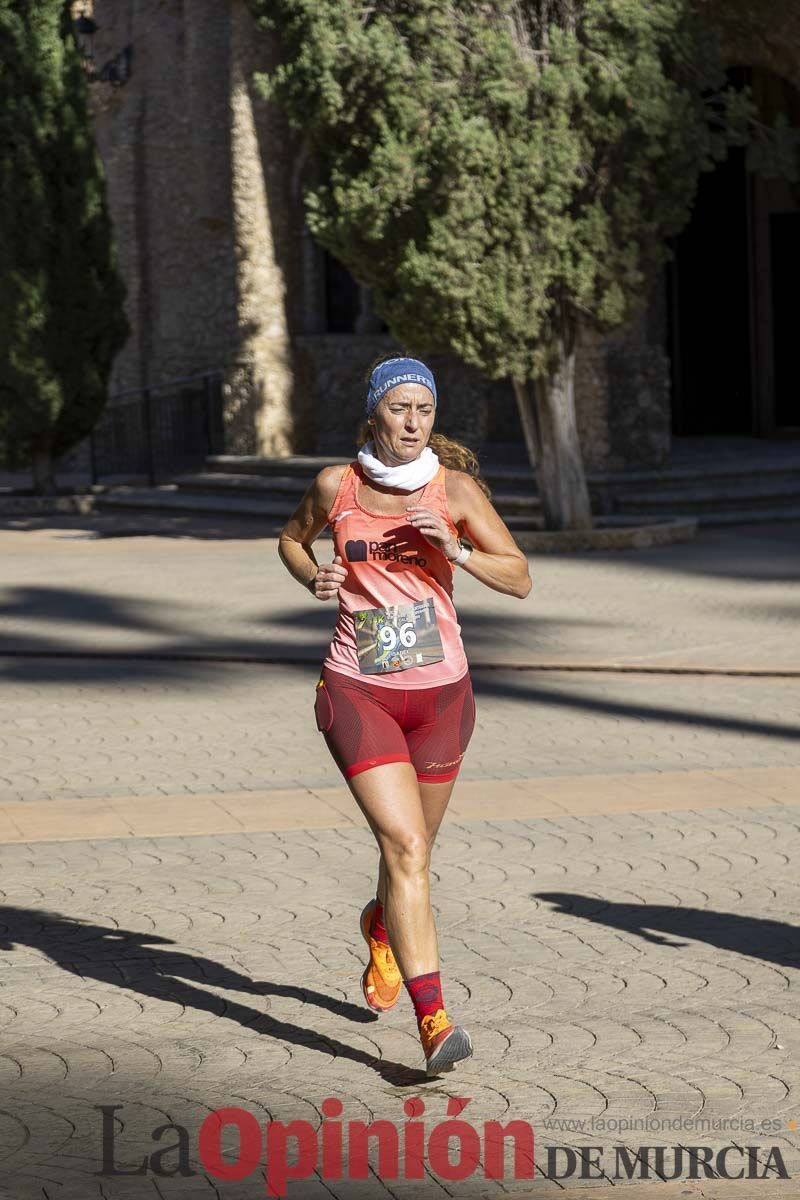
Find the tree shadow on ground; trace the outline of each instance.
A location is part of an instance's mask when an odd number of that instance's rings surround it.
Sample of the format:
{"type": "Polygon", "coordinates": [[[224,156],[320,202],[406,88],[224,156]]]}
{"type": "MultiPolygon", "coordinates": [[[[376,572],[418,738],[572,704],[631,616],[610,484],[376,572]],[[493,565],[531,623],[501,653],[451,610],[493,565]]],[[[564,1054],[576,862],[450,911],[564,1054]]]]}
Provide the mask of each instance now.
{"type": "Polygon", "coordinates": [[[531,893],[531,898],[546,901],[556,906],[556,911],[635,935],[652,944],[677,949],[685,947],[688,943],[674,938],[705,942],[719,949],[742,954],[780,965],[800,968],[800,927],[784,922],[737,913],[719,912],[681,906],[618,903],[575,893],[546,891],[531,893]]]}
{"type": "MultiPolygon", "coordinates": [[[[224,636],[210,639],[202,627],[192,628],[190,622],[197,615],[193,608],[173,597],[134,597],[81,587],[61,587],[27,584],[6,587],[0,595],[0,640],[4,637],[2,626],[6,620],[46,624],[50,622],[155,634],[172,634],[180,646],[202,650],[214,645],[223,654],[228,647],[232,653],[248,651],[254,655],[268,643],[260,634],[248,639],[224,636]]],[[[602,631],[613,627],[614,622],[590,617],[545,618],[535,613],[509,612],[504,614],[472,612],[463,614],[461,625],[474,637],[495,639],[499,626],[511,641],[522,636],[527,642],[539,632],[568,627],[589,628],[602,631]]],[[[336,605],[315,603],[271,611],[246,620],[248,624],[298,631],[306,635],[303,642],[283,643],[287,657],[295,650],[314,651],[324,656],[337,616],[336,605]]],[[[26,629],[15,633],[16,641],[35,640],[39,635],[26,629]]],[[[51,648],[69,649],[63,637],[50,635],[51,648]]],[[[157,655],[162,647],[157,644],[147,648],[157,655]]],[[[526,649],[535,654],[537,647],[527,644],[526,649]]],[[[175,647],[164,645],[164,654],[175,647]]]]}
{"type": "MultiPolygon", "coordinates": [[[[205,636],[201,628],[187,628],[181,603],[110,595],[85,588],[21,586],[9,589],[0,603],[0,680],[37,685],[131,684],[156,678],[168,686],[172,682],[211,686],[225,682],[219,672],[228,665],[249,664],[265,669],[265,684],[274,668],[308,674],[319,672],[335,617],[335,610],[324,605],[304,612],[280,611],[270,619],[278,627],[303,629],[310,620],[312,631],[303,643],[276,636],[205,636]],[[101,629],[123,628],[126,634],[163,634],[155,645],[93,648],[48,630],[48,622],[101,629]],[[41,623],[42,632],[14,629],[21,617],[41,623]],[[1,628],[6,618],[10,628],[1,628]]],[[[477,698],[488,697],[582,713],[595,713],[639,722],[643,720],[800,742],[800,726],[787,721],[769,721],[703,711],[671,708],[659,703],[632,703],[586,693],[587,677],[581,674],[573,687],[574,675],[482,668],[473,662],[473,679],[477,698]]],[[[537,627],[527,615],[511,614],[502,621],[509,631],[510,659],[515,638],[537,627]]],[[[473,614],[464,620],[479,636],[484,628],[490,638],[499,621],[495,614],[473,614]]],[[[646,677],[662,688],[664,682],[656,677],[646,677]]],[[[592,676],[592,682],[606,683],[602,676],[592,676]]]]}
{"type": "MultiPolygon", "coordinates": [[[[558,556],[571,562],[614,566],[624,569],[651,569],[665,575],[706,577],[747,581],[800,582],[800,558],[797,554],[800,521],[769,522],[733,526],[701,527],[695,540],[648,548],[607,551],[574,551],[558,556]]],[[[233,540],[264,540],[276,538],[284,522],[273,518],[207,514],[170,515],[136,513],[98,514],[83,515],[23,516],[0,516],[0,531],[62,530],[71,537],[83,533],[87,540],[145,537],[216,541],[233,540]]],[[[325,530],[319,540],[328,549],[331,541],[325,530]]],[[[529,556],[537,565],[542,563],[542,557],[533,552],[529,556]]]]}
{"type": "MultiPolygon", "coordinates": [[[[230,677],[219,673],[236,664],[251,664],[265,673],[265,686],[280,685],[274,672],[286,670],[310,677],[319,673],[329,635],[317,623],[325,620],[330,630],[334,615],[330,610],[315,617],[319,642],[310,639],[299,645],[278,637],[204,637],[196,629],[181,633],[186,625],[167,609],[159,616],[158,601],[153,601],[153,616],[139,601],[94,593],[90,589],[16,588],[5,610],[0,603],[0,623],[7,612],[13,622],[24,614],[42,621],[44,629],[49,620],[106,629],[119,624],[128,632],[168,634],[154,646],[95,649],[54,634],[0,629],[0,679],[30,685],[127,685],[156,679],[164,685],[186,683],[207,688],[227,686],[230,677]]],[[[800,742],[800,726],[787,721],[770,721],[704,711],[699,707],[676,709],[657,702],[646,704],[587,694],[587,677],[543,672],[483,668],[473,663],[473,683],[478,700],[488,697],[581,713],[592,713],[634,721],[659,722],[685,728],[699,728],[800,742]]],[[[296,614],[277,614],[276,623],[302,621],[296,614]]],[[[608,680],[592,674],[592,684],[603,687],[608,680]]],[[[654,687],[663,688],[663,679],[647,677],[654,687]]],[[[518,617],[520,630],[528,625],[528,618],[518,617]]],[[[496,619],[488,614],[484,621],[488,628],[496,619]]],[[[479,627],[482,621],[479,615],[472,620],[479,627]]]]}
{"type": "Polygon", "coordinates": [[[647,548],[606,551],[575,551],[566,556],[569,560],[589,565],[617,566],[621,569],[651,570],[665,576],[692,576],[743,581],[800,583],[800,556],[796,553],[800,534],[800,521],[777,522],[773,521],[724,527],[702,527],[694,540],[647,548]]]}
{"type": "Polygon", "coordinates": [[[269,516],[257,516],[201,514],[172,515],[147,513],[108,514],[96,513],[84,515],[21,515],[0,517],[0,531],[25,532],[61,530],[68,534],[70,540],[110,540],[135,537],[152,537],[192,541],[227,541],[234,540],[253,541],[277,538],[284,522],[269,516]]]}
{"type": "MultiPolygon", "coordinates": [[[[712,713],[700,710],[676,709],[659,704],[628,703],[605,697],[590,696],[566,689],[564,675],[560,675],[557,686],[535,686],[522,681],[512,672],[476,670],[473,680],[477,697],[491,696],[583,713],[593,713],[638,721],[658,722],[678,726],[685,726],[800,742],[800,726],[796,723],[763,720],[712,713]]],[[[650,677],[649,681],[654,688],[663,689],[665,681],[658,677],[650,677]]],[[[598,687],[608,681],[594,675],[592,682],[598,687]]],[[[524,679],[530,678],[536,672],[526,672],[524,679]]],[[[580,678],[585,688],[587,680],[584,674],[580,678]]]]}
{"type": "Polygon", "coordinates": [[[379,1019],[375,1013],[311,989],[267,981],[258,981],[203,956],[166,949],[174,942],[160,935],[102,926],[51,911],[0,905],[0,952],[13,952],[16,946],[27,946],[62,969],[84,979],[92,979],[104,985],[114,985],[139,994],[231,1020],[255,1032],[289,1044],[316,1050],[331,1058],[341,1058],[369,1068],[393,1086],[405,1087],[427,1079],[425,1072],[368,1053],[328,1035],[278,1019],[258,1009],[213,994],[197,984],[216,986],[253,996],[293,998],[314,1005],[348,1021],[371,1026],[379,1019]]]}
{"type": "MultiPolygon", "coordinates": [[[[467,642],[471,642],[474,637],[488,636],[496,640],[499,629],[512,640],[522,634],[535,637],[537,631],[570,628],[605,630],[614,627],[614,622],[590,617],[545,617],[535,612],[480,612],[472,610],[459,614],[459,621],[467,642]]],[[[312,629],[329,632],[332,624],[331,613],[337,611],[329,605],[319,604],[311,610],[306,608],[275,610],[256,620],[260,625],[278,625],[283,628],[303,630],[312,629]]],[[[529,654],[535,654],[540,647],[528,644],[526,648],[529,654]]]]}
{"type": "MultiPolygon", "coordinates": [[[[18,585],[6,587],[0,597],[0,621],[53,622],[75,625],[89,625],[103,629],[120,629],[130,632],[179,634],[186,625],[179,620],[183,613],[182,605],[173,605],[175,620],[165,620],[158,612],[165,607],[161,601],[121,595],[113,596],[85,588],[52,587],[39,585],[18,585]]],[[[16,641],[24,640],[28,634],[17,632],[16,641]]]]}

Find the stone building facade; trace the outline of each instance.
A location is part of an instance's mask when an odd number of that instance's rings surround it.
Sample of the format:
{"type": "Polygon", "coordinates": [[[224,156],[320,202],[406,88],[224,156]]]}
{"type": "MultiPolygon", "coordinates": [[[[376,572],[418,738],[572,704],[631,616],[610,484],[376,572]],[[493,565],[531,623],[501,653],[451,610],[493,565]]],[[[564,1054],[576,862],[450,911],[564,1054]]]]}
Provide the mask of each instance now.
{"type": "MultiPolygon", "coordinates": [[[[224,372],[226,449],[233,454],[347,453],[360,415],[364,367],[393,344],[370,309],[368,294],[357,288],[311,239],[302,219],[299,155],[281,112],[257,96],[251,74],[275,61],[275,41],[256,27],[243,0],[94,0],[93,15],[98,27],[93,47],[96,62],[104,61],[129,44],[133,50],[131,78],[123,87],[92,85],[93,121],[106,175],[133,334],[113,367],[112,394],[210,370],[224,372]]],[[[576,398],[585,460],[589,471],[655,467],[668,461],[672,431],[668,292],[660,281],[636,322],[609,338],[585,332],[578,352],[576,398]]],[[[489,382],[457,361],[431,360],[442,379],[441,427],[481,450],[491,443],[522,446],[510,384],[489,382]]],[[[800,18],[791,0],[774,0],[766,29],[763,7],[709,0],[708,7],[730,27],[729,61],[762,65],[800,86],[800,18]]]]}

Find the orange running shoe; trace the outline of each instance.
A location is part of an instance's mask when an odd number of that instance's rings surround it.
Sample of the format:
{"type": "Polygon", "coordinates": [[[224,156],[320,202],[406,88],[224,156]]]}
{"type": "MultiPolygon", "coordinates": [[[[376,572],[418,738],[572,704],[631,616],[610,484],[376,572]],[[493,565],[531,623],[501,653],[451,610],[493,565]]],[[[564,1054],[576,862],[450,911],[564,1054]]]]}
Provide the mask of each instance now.
{"type": "Polygon", "coordinates": [[[420,1036],[426,1060],[426,1074],[433,1075],[452,1070],[456,1063],[472,1055],[473,1048],[470,1036],[467,1031],[460,1026],[450,1024],[444,1009],[439,1009],[436,1013],[424,1016],[420,1024],[420,1036]]]}
{"type": "Polygon", "coordinates": [[[373,938],[370,933],[370,928],[375,902],[373,898],[362,911],[360,921],[361,932],[370,950],[370,961],[362,976],[361,982],[362,990],[366,1003],[373,1009],[380,1012],[387,1011],[396,1004],[402,989],[402,976],[389,946],[373,938]]]}

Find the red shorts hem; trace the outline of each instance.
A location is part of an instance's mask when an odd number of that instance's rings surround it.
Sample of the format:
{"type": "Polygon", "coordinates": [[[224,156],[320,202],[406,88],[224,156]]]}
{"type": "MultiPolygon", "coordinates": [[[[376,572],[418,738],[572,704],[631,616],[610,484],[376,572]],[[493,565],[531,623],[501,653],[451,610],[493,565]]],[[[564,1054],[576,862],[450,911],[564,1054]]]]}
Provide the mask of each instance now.
{"type": "Polygon", "coordinates": [[[360,761],[347,767],[345,771],[346,778],[350,778],[374,767],[390,763],[403,762],[411,762],[409,755],[395,754],[387,754],[360,761]]]}
{"type": "Polygon", "coordinates": [[[439,782],[443,783],[452,781],[458,776],[460,768],[454,770],[449,772],[433,774],[417,772],[417,779],[421,782],[431,782],[435,783],[439,782]]]}

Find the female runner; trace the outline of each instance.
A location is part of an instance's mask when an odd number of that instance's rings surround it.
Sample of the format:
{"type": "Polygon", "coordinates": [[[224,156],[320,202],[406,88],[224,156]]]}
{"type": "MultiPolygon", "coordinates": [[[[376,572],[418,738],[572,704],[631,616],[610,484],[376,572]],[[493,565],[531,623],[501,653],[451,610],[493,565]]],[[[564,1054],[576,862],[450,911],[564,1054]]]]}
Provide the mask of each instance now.
{"type": "Polygon", "coordinates": [[[429,893],[431,851],[474,726],[475,708],[468,666],[452,599],[456,566],[494,590],[524,599],[532,588],[527,561],[488,498],[473,455],[455,442],[432,433],[438,395],[432,371],[418,359],[393,357],[379,362],[370,373],[363,444],[356,462],[323,468],[281,533],[278,551],[289,572],[321,601],[339,597],[338,621],[316,690],[315,721],[375,836],[380,853],[376,895],[361,912],[361,929],[371,956],[361,980],[366,1004],[382,1013],[394,1007],[404,983],[413,1003],[428,1075],[439,1074],[473,1053],[469,1033],[448,1020],[442,995],[437,936],[429,893]],[[333,562],[318,564],[311,545],[328,524],[335,544],[333,562]]]}

